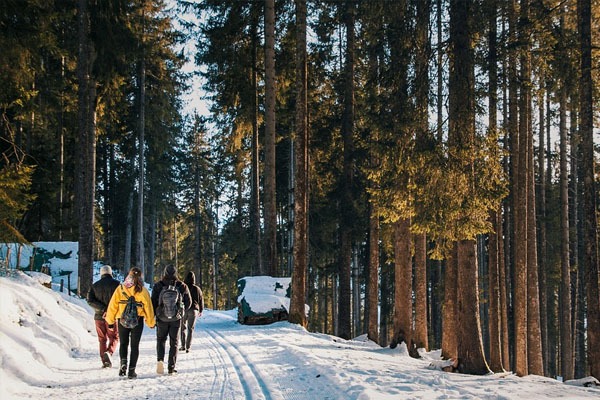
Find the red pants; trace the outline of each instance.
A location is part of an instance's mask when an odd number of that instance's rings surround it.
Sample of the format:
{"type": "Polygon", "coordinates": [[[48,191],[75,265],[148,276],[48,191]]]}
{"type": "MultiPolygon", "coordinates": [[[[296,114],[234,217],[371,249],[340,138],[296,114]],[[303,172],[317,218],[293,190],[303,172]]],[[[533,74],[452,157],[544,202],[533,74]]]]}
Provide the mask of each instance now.
{"type": "Polygon", "coordinates": [[[108,329],[108,326],[105,320],[95,320],[95,324],[99,343],[99,347],[100,357],[102,358],[103,354],[107,352],[112,355],[116,349],[118,344],[119,339],[118,335],[118,331],[115,327],[112,331],[108,329]]]}

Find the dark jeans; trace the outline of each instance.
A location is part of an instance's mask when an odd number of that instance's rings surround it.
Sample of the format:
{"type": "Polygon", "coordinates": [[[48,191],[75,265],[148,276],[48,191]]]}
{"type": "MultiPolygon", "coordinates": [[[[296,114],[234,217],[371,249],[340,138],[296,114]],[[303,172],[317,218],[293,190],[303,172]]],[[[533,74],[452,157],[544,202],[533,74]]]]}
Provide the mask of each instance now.
{"type": "Polygon", "coordinates": [[[123,327],[119,322],[118,327],[120,343],[119,353],[121,362],[121,364],[127,364],[127,353],[130,342],[131,342],[131,347],[129,365],[129,369],[135,369],[139,355],[139,344],[141,339],[143,328],[143,318],[139,317],[138,324],[135,328],[131,329],[123,327]]]}
{"type": "Polygon", "coordinates": [[[191,346],[192,337],[198,312],[199,311],[192,309],[188,309],[181,320],[181,339],[182,347],[189,350],[191,346]]]}
{"type": "Polygon", "coordinates": [[[180,320],[168,322],[157,320],[157,361],[164,361],[166,340],[169,336],[169,345],[168,368],[174,368],[176,362],[178,350],[178,344],[180,325],[180,320]]]}

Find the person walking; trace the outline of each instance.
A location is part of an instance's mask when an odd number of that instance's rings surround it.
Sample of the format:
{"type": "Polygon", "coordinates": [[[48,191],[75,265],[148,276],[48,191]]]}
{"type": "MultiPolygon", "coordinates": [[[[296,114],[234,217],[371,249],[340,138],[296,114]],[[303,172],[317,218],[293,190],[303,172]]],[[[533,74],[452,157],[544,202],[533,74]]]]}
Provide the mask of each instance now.
{"type": "Polygon", "coordinates": [[[92,285],[87,295],[87,303],[95,310],[94,317],[95,324],[99,346],[99,352],[103,368],[110,368],[112,364],[111,358],[119,342],[118,333],[114,328],[109,330],[105,317],[108,306],[115,289],[119,286],[120,282],[112,277],[112,268],[108,265],[103,265],[100,270],[101,278],[92,285]]]}
{"type": "Polygon", "coordinates": [[[149,328],[154,328],[156,324],[154,310],[149,292],[145,287],[142,277],[142,271],[137,267],[132,267],[129,272],[123,283],[114,292],[109,304],[106,315],[106,321],[109,327],[114,329],[115,323],[118,323],[118,330],[120,342],[119,357],[120,355],[120,363],[119,376],[126,376],[131,379],[138,377],[135,370],[139,356],[139,345],[142,334],[144,321],[149,328]],[[138,313],[133,315],[129,311],[128,303],[130,296],[134,301],[136,306],[131,309],[138,313]],[[130,324],[131,316],[135,316],[137,323],[130,324]],[[129,369],[127,364],[128,358],[128,347],[131,346],[129,361],[129,369]],[[128,326],[123,326],[125,320],[128,326]]]}
{"type": "Polygon", "coordinates": [[[190,308],[191,304],[191,298],[190,293],[186,285],[178,279],[176,268],[172,265],[168,265],[165,269],[164,277],[154,285],[152,293],[152,302],[157,314],[157,374],[164,374],[164,361],[166,340],[169,336],[168,374],[173,374],[177,372],[175,368],[177,357],[181,320],[186,310],[190,308]]]}
{"type": "Polygon", "coordinates": [[[186,311],[181,321],[181,348],[178,350],[188,353],[191,347],[192,337],[195,326],[196,320],[198,318],[202,315],[204,304],[202,292],[201,288],[195,283],[195,272],[189,271],[184,280],[184,282],[187,286],[190,292],[192,302],[192,306],[186,311]]]}

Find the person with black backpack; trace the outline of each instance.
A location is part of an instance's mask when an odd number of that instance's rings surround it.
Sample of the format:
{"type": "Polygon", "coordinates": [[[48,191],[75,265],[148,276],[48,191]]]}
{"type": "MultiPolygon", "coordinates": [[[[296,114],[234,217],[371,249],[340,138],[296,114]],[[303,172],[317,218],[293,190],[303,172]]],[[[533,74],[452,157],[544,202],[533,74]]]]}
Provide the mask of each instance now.
{"type": "Polygon", "coordinates": [[[110,301],[105,318],[112,330],[118,321],[118,328],[120,343],[119,353],[120,357],[120,363],[119,376],[123,377],[127,374],[129,380],[138,377],[135,370],[139,356],[139,344],[143,332],[143,320],[150,329],[154,328],[156,323],[153,305],[149,291],[144,285],[140,268],[132,267],[123,283],[116,288],[110,301]],[[127,364],[128,358],[128,348],[131,343],[131,348],[128,368],[127,364]]]}
{"type": "Polygon", "coordinates": [[[110,330],[105,320],[105,316],[109,303],[116,288],[119,286],[120,282],[112,277],[112,268],[108,265],[103,265],[100,270],[101,278],[92,285],[87,296],[87,302],[95,310],[94,318],[99,346],[100,357],[104,368],[108,368],[112,366],[111,357],[116,349],[119,341],[118,333],[114,328],[110,330]]]}
{"type": "Polygon", "coordinates": [[[203,297],[201,288],[195,283],[195,272],[189,271],[184,281],[188,288],[189,289],[192,301],[192,305],[185,313],[181,321],[181,348],[178,350],[189,352],[191,346],[192,336],[197,318],[201,316],[203,311],[204,305],[203,297]]]}
{"type": "Polygon", "coordinates": [[[177,271],[173,265],[168,265],[165,269],[164,277],[154,285],[152,292],[152,303],[156,311],[157,321],[157,374],[164,374],[164,361],[166,340],[169,336],[168,374],[172,374],[176,373],[175,367],[177,356],[181,319],[184,315],[191,305],[191,297],[187,286],[177,278],[177,271]]]}

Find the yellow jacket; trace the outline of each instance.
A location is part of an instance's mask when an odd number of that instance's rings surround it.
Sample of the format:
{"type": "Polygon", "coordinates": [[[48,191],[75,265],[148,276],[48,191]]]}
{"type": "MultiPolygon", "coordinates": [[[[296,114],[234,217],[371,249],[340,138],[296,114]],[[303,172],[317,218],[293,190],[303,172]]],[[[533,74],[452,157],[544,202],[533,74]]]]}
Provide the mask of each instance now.
{"type": "Polygon", "coordinates": [[[138,315],[144,318],[146,324],[149,328],[153,328],[155,325],[155,315],[149,291],[144,286],[141,292],[134,293],[135,287],[128,288],[121,284],[115,289],[107,309],[105,319],[108,325],[115,324],[116,320],[120,318],[125,309],[127,298],[134,295],[136,302],[143,304],[138,309],[138,315]]]}

